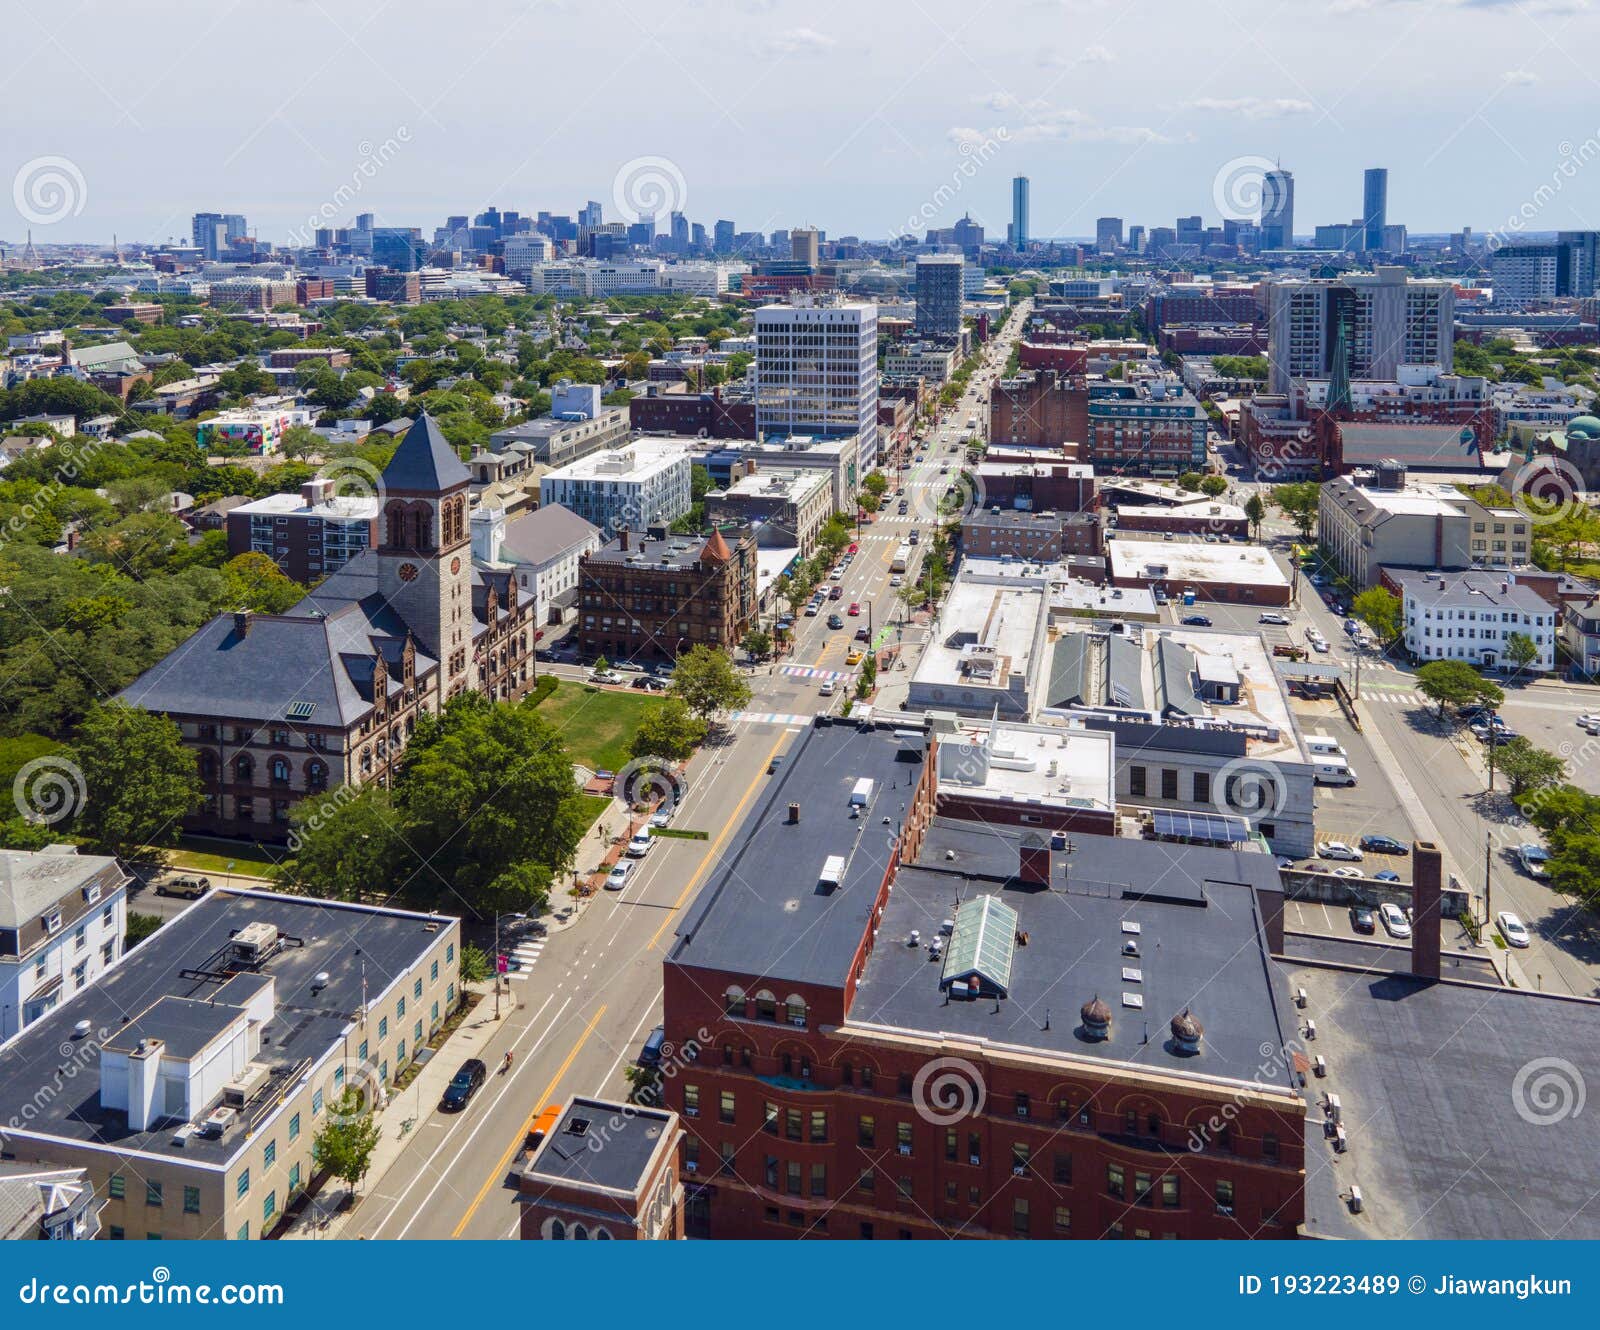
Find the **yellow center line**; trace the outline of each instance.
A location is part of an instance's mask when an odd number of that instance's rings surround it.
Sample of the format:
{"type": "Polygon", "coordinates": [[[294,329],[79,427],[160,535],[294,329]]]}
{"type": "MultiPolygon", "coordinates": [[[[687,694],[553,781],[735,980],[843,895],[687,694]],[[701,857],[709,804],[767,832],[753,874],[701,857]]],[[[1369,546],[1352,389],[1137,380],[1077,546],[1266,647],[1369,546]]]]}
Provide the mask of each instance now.
{"type": "MultiPolygon", "coordinates": [[[[750,785],[726,822],[722,830],[710,846],[647,946],[646,951],[652,951],[675,916],[698,886],[709,865],[740,821],[750,801],[761,787],[759,772],[758,779],[750,785]]],[[[787,737],[787,733],[781,733],[763,761],[763,768],[768,767],[787,737]]]]}
{"type": "Polygon", "coordinates": [[[487,1179],[452,1234],[452,1238],[459,1238],[492,1188],[505,1177],[506,1171],[543,1106],[550,1101],[557,1087],[579,1052],[589,1039],[608,1006],[602,1004],[593,1015],[588,1025],[551,1080],[543,1095],[537,1098],[533,1108],[494,1171],[487,1179]]]}

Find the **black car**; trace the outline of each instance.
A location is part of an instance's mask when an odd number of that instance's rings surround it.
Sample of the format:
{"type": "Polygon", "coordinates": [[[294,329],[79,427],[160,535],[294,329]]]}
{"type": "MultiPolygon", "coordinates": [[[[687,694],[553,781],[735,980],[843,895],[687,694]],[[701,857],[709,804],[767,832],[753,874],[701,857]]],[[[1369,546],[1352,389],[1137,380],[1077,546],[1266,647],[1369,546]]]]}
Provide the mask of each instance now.
{"type": "Polygon", "coordinates": [[[767,770],[768,774],[774,774],[782,767],[784,759],[782,755],[777,755],[771,758],[767,770]]]}
{"type": "Polygon", "coordinates": [[[465,1108],[470,1100],[486,1081],[487,1069],[482,1060],[471,1058],[464,1061],[447,1087],[441,1101],[441,1108],[450,1112],[458,1112],[465,1108]]]}
{"type": "Polygon", "coordinates": [[[827,622],[829,628],[835,630],[844,628],[844,620],[839,614],[834,613],[829,615],[827,622]]]}
{"type": "Polygon", "coordinates": [[[1212,626],[1212,621],[1208,616],[1197,614],[1185,616],[1181,621],[1184,626],[1212,626]]]}
{"type": "Polygon", "coordinates": [[[1408,847],[1402,842],[1390,836],[1379,834],[1363,836],[1358,845],[1363,850],[1377,853],[1395,855],[1405,855],[1409,853],[1408,847]]]}
{"type": "Polygon", "coordinates": [[[1351,926],[1354,932],[1365,934],[1373,934],[1376,930],[1376,924],[1373,912],[1370,908],[1364,905],[1352,905],[1349,912],[1351,926]]]}

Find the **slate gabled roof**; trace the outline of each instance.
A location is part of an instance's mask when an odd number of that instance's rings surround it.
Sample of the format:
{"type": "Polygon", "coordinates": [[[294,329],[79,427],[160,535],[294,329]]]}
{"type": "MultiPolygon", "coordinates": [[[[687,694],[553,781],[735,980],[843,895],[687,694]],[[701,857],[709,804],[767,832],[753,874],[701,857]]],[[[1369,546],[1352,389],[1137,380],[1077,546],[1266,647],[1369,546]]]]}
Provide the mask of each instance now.
{"type": "Polygon", "coordinates": [[[431,416],[424,411],[408,430],[382,474],[382,484],[387,490],[414,493],[439,493],[470,483],[470,474],[431,416]]]}

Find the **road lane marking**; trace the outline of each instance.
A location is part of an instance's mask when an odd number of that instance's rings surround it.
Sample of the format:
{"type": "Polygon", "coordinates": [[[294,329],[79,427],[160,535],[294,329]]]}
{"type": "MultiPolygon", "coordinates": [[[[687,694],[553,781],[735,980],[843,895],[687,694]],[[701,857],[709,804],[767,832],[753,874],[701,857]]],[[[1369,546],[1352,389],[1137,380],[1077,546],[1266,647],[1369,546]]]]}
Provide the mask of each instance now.
{"type": "Polygon", "coordinates": [[[451,1238],[459,1238],[492,1188],[504,1178],[507,1169],[526,1138],[527,1134],[545,1103],[549,1102],[560,1082],[581,1050],[587,1042],[608,1007],[603,1003],[595,1012],[586,1028],[552,1078],[544,1093],[535,1100],[535,1104],[494,1171],[486,1180],[466,1212],[452,1233],[451,1238]]]}

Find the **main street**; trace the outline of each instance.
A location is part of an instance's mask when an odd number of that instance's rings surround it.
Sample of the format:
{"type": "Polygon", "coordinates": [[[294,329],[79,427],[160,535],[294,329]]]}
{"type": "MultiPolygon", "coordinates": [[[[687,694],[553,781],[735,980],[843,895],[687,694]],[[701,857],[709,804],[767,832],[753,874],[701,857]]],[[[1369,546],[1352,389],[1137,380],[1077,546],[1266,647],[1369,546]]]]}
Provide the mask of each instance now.
{"type": "Polygon", "coordinates": [[[890,568],[896,546],[918,525],[926,535],[935,500],[949,482],[937,472],[947,462],[956,474],[968,415],[986,418],[987,379],[1001,368],[1021,321],[1015,318],[987,350],[961,401],[944,412],[944,424],[929,430],[929,448],[906,474],[907,493],[920,486],[927,494],[900,518],[892,495],[858,542],[858,552],[841,579],[842,595],[815,617],[796,619],[793,653],[751,673],[752,699],[690,763],[672,827],[707,832],[708,841],[659,838],[622,893],[600,893],[583,906],[575,924],[552,932],[537,963],[509,986],[512,1010],[484,1053],[491,1066],[512,1051],[512,1071],[494,1075],[461,1115],[441,1114],[434,1103],[415,1104],[415,1140],[362,1200],[346,1234],[368,1238],[504,1238],[516,1235],[519,1211],[509,1171],[531,1121],[545,1105],[581,1094],[625,1098],[624,1071],[661,1015],[661,963],[682,911],[725,853],[766,778],[767,768],[819,710],[834,709],[852,689],[856,670],[845,663],[855,628],[868,623],[867,604],[881,645],[893,645],[897,637],[880,631],[898,615],[890,568]],[[841,630],[828,629],[826,614],[856,601],[864,610],[841,630]],[[822,682],[834,679],[834,696],[822,696],[822,682]]]}

